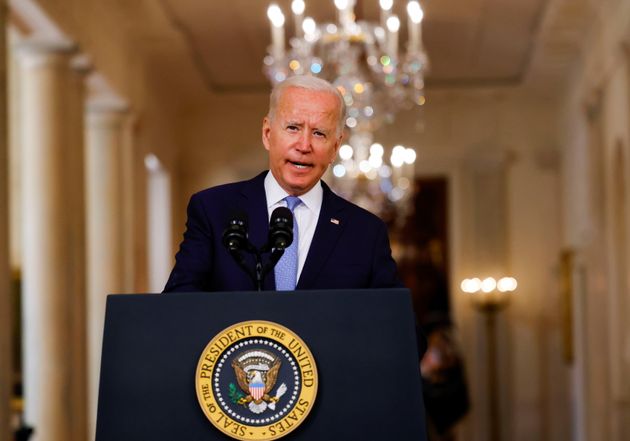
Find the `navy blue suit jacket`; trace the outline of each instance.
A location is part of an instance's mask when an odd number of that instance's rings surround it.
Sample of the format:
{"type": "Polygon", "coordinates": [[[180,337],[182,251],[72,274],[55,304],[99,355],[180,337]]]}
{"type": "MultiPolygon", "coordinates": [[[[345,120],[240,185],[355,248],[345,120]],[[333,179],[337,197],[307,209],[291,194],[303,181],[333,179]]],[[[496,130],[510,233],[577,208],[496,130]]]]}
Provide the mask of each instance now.
{"type": "MultiPolygon", "coordinates": [[[[188,217],[184,238],[176,257],[176,262],[165,288],[165,292],[233,291],[254,290],[255,284],[236,263],[222,243],[222,235],[231,214],[242,212],[248,216],[249,240],[254,246],[260,247],[267,242],[269,220],[264,184],[265,171],[251,180],[223,185],[207,189],[192,196],[188,206],[188,217]]],[[[385,224],[376,216],[336,195],[323,183],[323,201],[314,236],[301,274],[296,289],[337,289],[402,287],[391,252],[385,224]]],[[[275,290],[274,274],[272,270],[265,279],[264,290],[275,290]]],[[[254,261],[251,256],[250,265],[253,269],[254,261]]]]}

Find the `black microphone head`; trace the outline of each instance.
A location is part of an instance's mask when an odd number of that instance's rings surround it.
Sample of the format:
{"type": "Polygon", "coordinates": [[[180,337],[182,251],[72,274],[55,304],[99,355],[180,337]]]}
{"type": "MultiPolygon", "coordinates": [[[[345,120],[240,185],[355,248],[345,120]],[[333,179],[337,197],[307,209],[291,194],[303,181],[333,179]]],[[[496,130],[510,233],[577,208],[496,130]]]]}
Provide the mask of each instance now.
{"type": "Polygon", "coordinates": [[[280,223],[285,223],[289,225],[292,231],[293,223],[293,214],[289,208],[280,206],[276,208],[272,213],[270,223],[272,225],[276,225],[280,223]]]}
{"type": "Polygon", "coordinates": [[[293,238],[293,214],[287,207],[277,207],[272,213],[270,221],[269,238],[269,243],[272,248],[279,249],[284,249],[291,245],[293,238]]]}
{"type": "Polygon", "coordinates": [[[247,248],[248,240],[247,229],[248,225],[247,216],[243,211],[235,211],[230,217],[226,228],[223,233],[222,240],[223,245],[231,251],[243,250],[247,248]]]}

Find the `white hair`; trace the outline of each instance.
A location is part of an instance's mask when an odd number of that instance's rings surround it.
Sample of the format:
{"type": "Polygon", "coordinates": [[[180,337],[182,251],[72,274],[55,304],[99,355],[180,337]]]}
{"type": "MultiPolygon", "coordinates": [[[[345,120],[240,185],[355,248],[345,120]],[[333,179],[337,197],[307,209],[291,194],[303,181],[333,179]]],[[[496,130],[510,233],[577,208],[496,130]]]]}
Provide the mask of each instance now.
{"type": "Polygon", "coordinates": [[[316,91],[328,92],[336,97],[338,101],[339,116],[336,127],[338,137],[342,133],[345,123],[346,106],[343,97],[338,89],[327,81],[320,78],[309,75],[295,75],[288,78],[282,82],[275,85],[270,95],[269,110],[267,116],[270,120],[273,120],[276,108],[280,98],[286,89],[293,87],[316,91]]]}

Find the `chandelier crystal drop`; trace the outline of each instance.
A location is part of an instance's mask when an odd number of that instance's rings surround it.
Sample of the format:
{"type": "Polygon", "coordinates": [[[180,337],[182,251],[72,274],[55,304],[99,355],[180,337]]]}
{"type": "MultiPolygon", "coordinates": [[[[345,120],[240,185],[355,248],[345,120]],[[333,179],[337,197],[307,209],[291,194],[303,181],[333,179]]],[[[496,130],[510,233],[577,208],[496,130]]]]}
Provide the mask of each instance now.
{"type": "MultiPolygon", "coordinates": [[[[356,0],[333,0],[337,11],[337,22],[318,23],[312,18],[304,15],[307,6],[303,0],[293,0],[291,8],[295,30],[287,51],[285,43],[285,17],[281,9],[275,4],[270,5],[267,12],[271,25],[272,43],[264,60],[264,72],[274,86],[292,75],[310,74],[328,80],[342,93],[347,109],[346,124],[349,134],[347,148],[340,151],[339,159],[332,169],[337,190],[356,201],[362,196],[367,200],[375,200],[372,190],[385,196],[391,202],[398,205],[404,203],[412,179],[416,152],[411,148],[398,146],[406,151],[406,157],[399,148],[386,155],[383,146],[374,142],[374,132],[384,123],[392,123],[398,110],[425,105],[424,76],[428,66],[428,58],[423,46],[421,27],[424,12],[417,0],[407,2],[407,42],[405,52],[399,50],[400,19],[393,12],[393,0],[380,0],[380,22],[357,21],[354,10],[356,0]],[[379,155],[371,151],[376,144],[383,150],[379,155]],[[360,180],[372,182],[368,185],[359,185],[360,180]]],[[[364,201],[363,205],[375,212],[380,211],[383,201],[368,204],[364,201]]]]}

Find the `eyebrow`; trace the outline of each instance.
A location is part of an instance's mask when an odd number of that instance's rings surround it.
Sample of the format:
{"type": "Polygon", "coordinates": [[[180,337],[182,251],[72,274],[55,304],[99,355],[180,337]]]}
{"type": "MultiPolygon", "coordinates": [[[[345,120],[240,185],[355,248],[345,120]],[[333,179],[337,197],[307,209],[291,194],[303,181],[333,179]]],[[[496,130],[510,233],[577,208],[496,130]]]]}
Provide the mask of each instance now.
{"type": "MultiPolygon", "coordinates": [[[[299,122],[295,120],[288,120],[285,122],[285,126],[289,126],[291,125],[300,127],[304,127],[306,123],[302,122],[299,122]]],[[[329,134],[331,130],[324,129],[317,127],[313,127],[313,130],[321,132],[325,134],[329,134]]]]}

